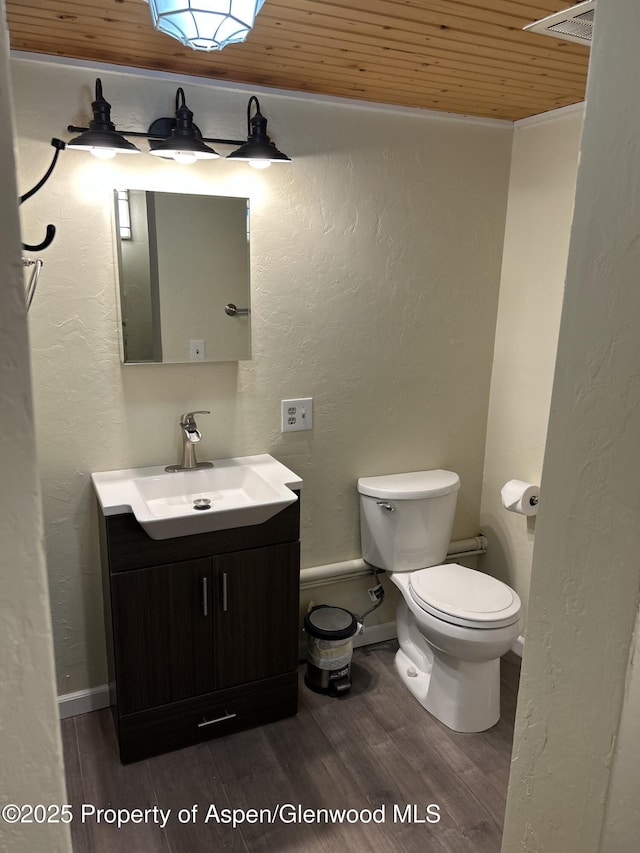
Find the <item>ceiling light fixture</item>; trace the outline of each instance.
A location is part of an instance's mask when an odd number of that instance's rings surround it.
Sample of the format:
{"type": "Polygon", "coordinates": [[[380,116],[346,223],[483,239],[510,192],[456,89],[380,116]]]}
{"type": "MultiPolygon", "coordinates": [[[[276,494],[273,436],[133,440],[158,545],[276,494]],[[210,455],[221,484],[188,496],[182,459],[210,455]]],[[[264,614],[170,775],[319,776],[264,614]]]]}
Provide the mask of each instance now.
{"type": "Polygon", "coordinates": [[[147,0],[150,8],[153,24],[156,29],[171,36],[192,49],[208,51],[223,49],[227,45],[242,42],[246,39],[254,24],[255,19],[265,0],[147,0]]]}
{"type": "Polygon", "coordinates": [[[240,148],[228,155],[228,159],[247,162],[255,168],[261,169],[277,162],[290,162],[290,157],[278,150],[266,132],[267,121],[261,113],[258,98],[253,95],[249,100],[247,110],[247,126],[248,136],[247,140],[240,148]],[[256,113],[251,117],[251,105],[255,105],[256,113]]]}
{"type": "Polygon", "coordinates": [[[123,137],[147,138],[151,154],[182,163],[192,163],[199,159],[217,159],[220,155],[205,143],[210,143],[240,147],[228,155],[228,159],[245,161],[257,168],[264,168],[274,162],[290,162],[290,158],[277,149],[266,133],[267,121],[261,113],[259,103],[254,95],[249,100],[247,110],[248,140],[224,139],[204,137],[198,127],[193,121],[193,113],[186,104],[184,89],[178,87],[175,98],[175,116],[155,119],[146,132],[117,129],[110,119],[110,105],[103,99],[101,79],[96,79],[96,100],[92,103],[94,116],[88,128],[68,125],[68,132],[81,134],[67,144],[68,148],[87,151],[103,159],[112,157],[119,153],[139,153],[139,149],[123,137]],[[251,116],[252,104],[256,107],[256,114],[251,116]]]}

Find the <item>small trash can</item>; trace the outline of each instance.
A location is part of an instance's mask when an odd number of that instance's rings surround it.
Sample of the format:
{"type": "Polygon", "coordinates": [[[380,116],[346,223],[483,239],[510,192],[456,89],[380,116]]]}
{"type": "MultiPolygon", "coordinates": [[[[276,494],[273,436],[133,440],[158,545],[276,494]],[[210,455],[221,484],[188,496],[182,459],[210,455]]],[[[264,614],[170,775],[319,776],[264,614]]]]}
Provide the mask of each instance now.
{"type": "Polygon", "coordinates": [[[305,684],[313,691],[337,696],[348,692],[351,686],[350,675],[352,652],[352,638],[360,628],[360,624],[355,616],[348,610],[328,605],[319,605],[312,608],[307,614],[304,621],[304,629],[307,636],[307,668],[305,676],[305,684]]]}

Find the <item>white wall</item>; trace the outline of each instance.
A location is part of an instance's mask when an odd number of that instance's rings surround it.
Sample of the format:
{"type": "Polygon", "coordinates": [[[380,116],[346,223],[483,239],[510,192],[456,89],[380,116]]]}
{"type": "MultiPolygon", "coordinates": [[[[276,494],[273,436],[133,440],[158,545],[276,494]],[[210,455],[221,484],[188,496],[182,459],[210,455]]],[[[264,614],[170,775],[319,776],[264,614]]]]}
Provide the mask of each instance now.
{"type": "Polygon", "coordinates": [[[640,614],[636,622],[634,641],[631,645],[625,688],[625,695],[612,763],[610,781],[599,851],[605,853],[635,853],[640,835],[640,815],[637,791],[640,781],[638,766],[640,758],[638,747],[640,741],[640,614]]]}
{"type": "Polygon", "coordinates": [[[489,550],[480,567],[513,587],[520,596],[526,617],[536,521],[506,511],[501,505],[500,489],[511,478],[540,484],[566,268],[583,113],[582,108],[570,108],[520,122],[515,127],[488,421],[481,509],[481,529],[489,539],[489,550]]]}
{"type": "MultiPolygon", "coordinates": [[[[0,2],[0,135],[0,195],[3,199],[0,232],[0,461],[2,484],[0,491],[0,729],[0,803],[63,803],[66,799],[57,713],[51,627],[44,556],[42,513],[36,462],[23,275],[20,253],[13,152],[4,4],[0,2]]],[[[0,820],[0,849],[20,853],[45,853],[71,850],[67,825],[28,825],[0,820]]]]}
{"type": "Polygon", "coordinates": [[[503,852],[560,850],[572,853],[631,853],[636,850],[640,829],[639,811],[628,813],[626,827],[616,827],[620,809],[615,801],[622,778],[635,793],[640,789],[640,742],[629,737],[628,721],[640,712],[635,670],[627,687],[629,654],[637,618],[640,587],[640,335],[640,289],[637,284],[640,267],[640,113],[638,106],[640,4],[609,0],[597,8],[573,221],[544,465],[533,565],[529,615],[503,844],[503,852]],[[616,740],[626,754],[616,753],[616,740]],[[610,780],[613,754],[616,768],[610,780]]]}
{"type": "Polygon", "coordinates": [[[229,317],[223,308],[231,302],[239,308],[249,308],[249,261],[246,199],[237,198],[213,199],[204,195],[183,195],[155,193],[153,205],[157,243],[157,266],[159,283],[163,362],[184,362],[190,360],[190,340],[203,340],[205,357],[209,360],[246,360],[251,355],[249,318],[229,317]]]}
{"type": "MultiPolygon", "coordinates": [[[[290,166],[259,173],[243,165],[217,161],[186,168],[145,156],[101,162],[68,150],[48,188],[24,210],[25,233],[34,234],[51,220],[60,230],[47,254],[41,287],[30,315],[37,419],[60,693],[101,684],[105,679],[95,508],[89,481],[90,471],[174,462],[178,457],[177,415],[189,409],[212,409],[198,421],[203,434],[200,458],[270,452],[303,477],[302,520],[303,567],[360,557],[356,479],[360,476],[443,466],[458,470],[463,480],[453,538],[477,534],[488,400],[512,134],[512,126],[263,93],[260,102],[276,144],[294,159],[290,166]],[[114,186],[246,196],[251,200],[253,360],[243,363],[122,367],[119,363],[110,206],[114,186]],[[280,399],[301,396],[314,397],[314,431],[280,435],[280,399]]],[[[96,71],[16,59],[14,69],[22,185],[36,177],[48,155],[48,137],[62,134],[67,122],[86,122],[96,71]]],[[[100,72],[118,126],[140,129],[172,109],[176,78],[100,72]]],[[[202,82],[184,82],[187,100],[204,135],[242,138],[248,94],[202,82]]],[[[361,584],[363,609],[368,603],[366,578],[361,584]]]]}

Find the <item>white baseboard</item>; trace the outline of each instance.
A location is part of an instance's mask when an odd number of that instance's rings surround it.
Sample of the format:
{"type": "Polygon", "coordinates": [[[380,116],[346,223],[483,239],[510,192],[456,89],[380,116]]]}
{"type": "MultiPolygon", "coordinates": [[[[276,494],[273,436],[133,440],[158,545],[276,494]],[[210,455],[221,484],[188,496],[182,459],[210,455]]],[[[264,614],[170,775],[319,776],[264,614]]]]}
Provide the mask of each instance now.
{"type": "MultiPolygon", "coordinates": [[[[108,684],[97,687],[58,696],[59,717],[62,719],[109,707],[110,703],[108,684]]],[[[382,624],[367,627],[363,633],[356,635],[353,639],[353,647],[359,647],[385,641],[396,638],[396,629],[394,621],[382,624]]],[[[299,660],[306,660],[306,645],[302,642],[299,647],[299,660]]]]}
{"type": "MultiPolygon", "coordinates": [[[[59,715],[61,719],[82,714],[109,707],[110,703],[108,684],[98,687],[58,696],[59,715]]],[[[396,639],[397,635],[395,620],[381,624],[365,627],[363,634],[357,634],[353,639],[353,647],[356,648],[396,639]]],[[[522,657],[524,645],[524,638],[521,634],[512,646],[512,651],[522,657]]],[[[299,660],[306,660],[306,643],[299,643],[299,660]]]]}
{"type": "Polygon", "coordinates": [[[107,684],[98,687],[61,695],[58,698],[59,715],[61,719],[82,714],[109,707],[110,703],[108,686],[107,684]]]}
{"type": "Polygon", "coordinates": [[[519,635],[512,647],[511,650],[520,657],[522,658],[523,654],[524,644],[524,639],[523,635],[519,635]]]}

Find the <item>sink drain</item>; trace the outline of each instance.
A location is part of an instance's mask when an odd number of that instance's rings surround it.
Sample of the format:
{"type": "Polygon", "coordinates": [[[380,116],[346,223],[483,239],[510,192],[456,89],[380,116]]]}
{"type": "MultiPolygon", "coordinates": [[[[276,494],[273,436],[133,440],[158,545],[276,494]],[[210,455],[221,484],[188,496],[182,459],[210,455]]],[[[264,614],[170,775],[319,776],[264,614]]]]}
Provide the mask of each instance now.
{"type": "Polygon", "coordinates": [[[193,506],[195,510],[206,510],[211,508],[211,500],[207,498],[194,499],[193,506]]]}

